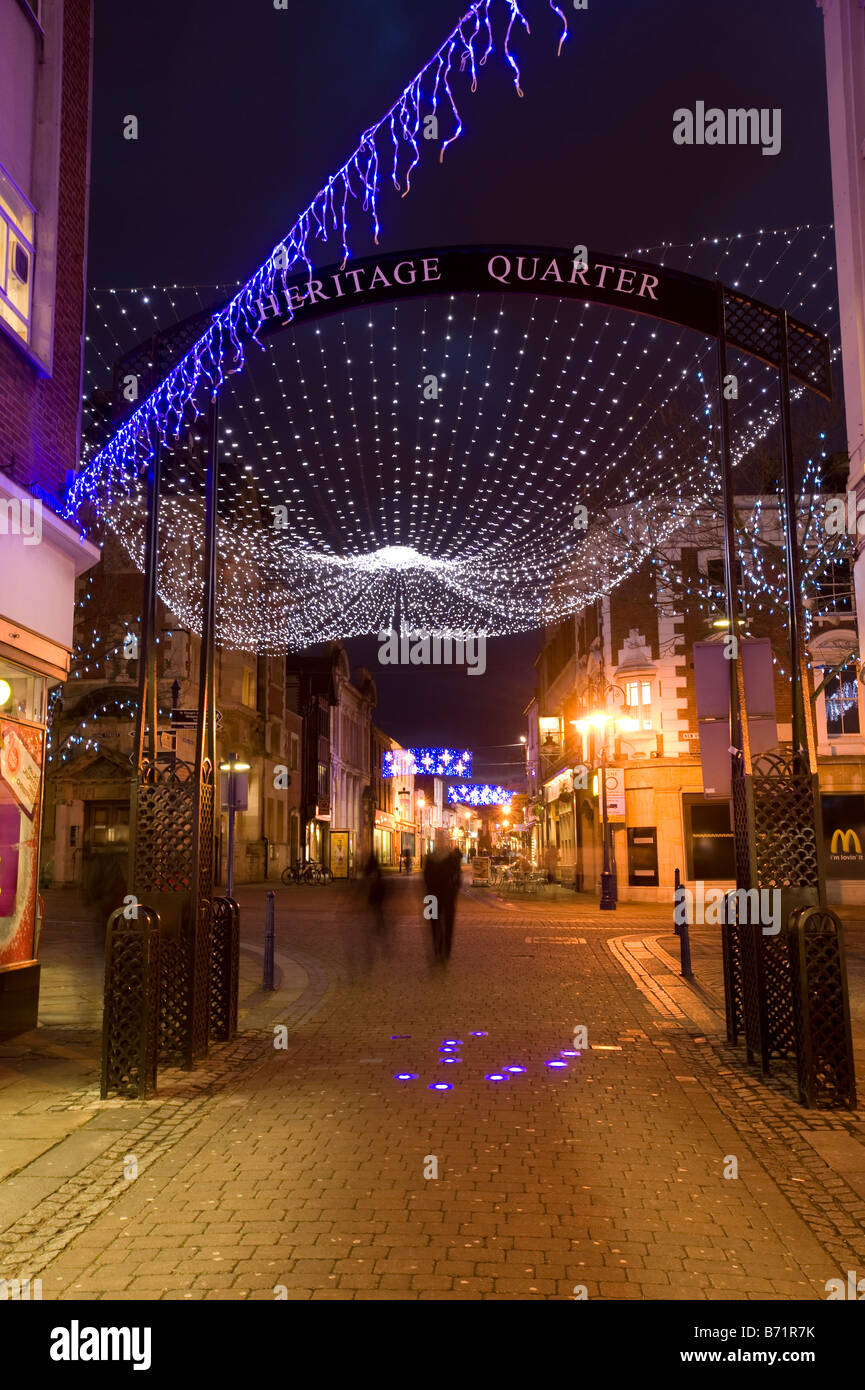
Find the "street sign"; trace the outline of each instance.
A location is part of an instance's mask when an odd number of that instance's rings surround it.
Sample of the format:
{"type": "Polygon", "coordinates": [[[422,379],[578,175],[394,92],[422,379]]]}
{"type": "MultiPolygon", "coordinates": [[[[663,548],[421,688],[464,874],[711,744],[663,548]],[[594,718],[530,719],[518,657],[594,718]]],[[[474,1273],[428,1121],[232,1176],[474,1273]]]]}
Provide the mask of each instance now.
{"type": "MultiPolygon", "coordinates": [[[[178,728],[196,728],[198,723],[198,709],[172,709],[169,713],[170,720],[173,727],[178,728]]],[[[217,710],[215,716],[216,728],[220,727],[222,723],[222,712],[217,710]]]]}
{"type": "Polygon", "coordinates": [[[606,795],[608,819],[625,818],[625,806],[624,777],[623,771],[618,769],[606,769],[606,795]]]}

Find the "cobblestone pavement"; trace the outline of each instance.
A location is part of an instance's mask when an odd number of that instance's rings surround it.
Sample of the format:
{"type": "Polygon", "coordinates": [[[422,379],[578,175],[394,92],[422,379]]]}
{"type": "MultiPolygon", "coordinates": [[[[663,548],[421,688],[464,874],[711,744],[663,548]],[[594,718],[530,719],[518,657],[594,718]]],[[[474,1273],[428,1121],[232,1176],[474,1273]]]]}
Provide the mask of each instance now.
{"type": "MultiPolygon", "coordinates": [[[[637,908],[602,915],[585,900],[507,903],[474,889],[460,900],[453,957],[446,971],[430,965],[417,876],[391,882],[392,950],[369,961],[363,907],[352,885],[280,890],[277,901],[278,961],[290,988],[245,999],[245,1031],[192,1073],[162,1072],[159,1097],[145,1103],[99,1102],[95,1070],[76,1089],[42,1094],[14,1109],[0,1088],[0,1123],[25,1139],[74,1109],[78,1125],[0,1185],[0,1277],[41,1277],[45,1299],[572,1299],[584,1290],[589,1299],[822,1299],[826,1281],[865,1265],[865,1139],[861,1110],[853,1115],[802,1111],[782,1075],[765,1084],[727,1046],[715,995],[683,985],[663,959],[668,929],[637,908]],[[574,1057],[573,1031],[582,1024],[589,1038],[574,1057]],[[450,1063],[439,1050],[446,1039],[455,1040],[450,1063]]],[[[263,891],[243,889],[244,951],[251,961],[260,950],[263,891]]]]}

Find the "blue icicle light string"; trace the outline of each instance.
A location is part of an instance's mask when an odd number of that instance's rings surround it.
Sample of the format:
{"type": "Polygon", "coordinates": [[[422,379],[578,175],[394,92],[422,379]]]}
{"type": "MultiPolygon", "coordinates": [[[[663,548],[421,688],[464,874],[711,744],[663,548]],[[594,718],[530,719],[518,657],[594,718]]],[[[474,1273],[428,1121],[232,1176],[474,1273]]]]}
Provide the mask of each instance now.
{"type": "MultiPolygon", "coordinates": [[[[243,370],[245,341],[251,339],[262,346],[257,336],[266,316],[263,308],[281,280],[284,293],[288,276],[303,264],[312,280],[311,239],[326,243],[331,233],[340,236],[344,267],[350,257],[349,198],[359,201],[371,220],[375,243],[379,241],[379,183],[384,152],[378,148],[382,135],[394,145],[390,172],[395,188],[405,196],[411,188],[411,175],[420,158],[418,135],[423,116],[425,78],[431,87],[428,114],[438,118],[440,104],[449,103],[456,129],[441,145],[440,160],[463,128],[450,80],[453,70],[469,73],[472,92],[476,89],[478,72],[493,51],[499,10],[505,30],[501,45],[518,94],[522,96],[519,65],[510,45],[515,24],[530,32],[529,23],[518,0],[475,0],[442,44],[380,120],[365,131],[352,155],[325,183],[282,241],[224,309],[216,314],[208,329],[114,436],[75,479],[66,498],[63,515],[73,518],[84,503],[93,503],[98,514],[113,500],[114,490],[129,494],[141,466],[152,456],[157,440],[165,445],[203,413],[196,398],[203,389],[208,397],[217,392],[229,375],[243,370]],[[400,153],[407,166],[401,178],[400,153]]],[[[550,7],[562,22],[559,51],[568,35],[568,24],[561,8],[550,0],[550,7]]]]}

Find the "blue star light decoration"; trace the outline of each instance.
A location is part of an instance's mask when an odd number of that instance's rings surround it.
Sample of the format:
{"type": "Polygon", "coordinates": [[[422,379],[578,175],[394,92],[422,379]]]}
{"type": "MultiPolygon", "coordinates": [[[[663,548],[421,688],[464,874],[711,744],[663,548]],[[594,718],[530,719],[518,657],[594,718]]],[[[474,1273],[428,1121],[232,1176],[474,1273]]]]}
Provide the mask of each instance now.
{"type": "Polygon", "coordinates": [[[386,778],[425,775],[466,777],[471,776],[473,756],[471,750],[458,750],[445,747],[417,747],[387,751],[383,755],[382,776],[386,778]]]}
{"type": "Polygon", "coordinates": [[[447,801],[450,805],[465,804],[472,806],[501,806],[509,808],[515,793],[500,786],[494,786],[490,784],[461,784],[454,786],[448,786],[447,801]]]}

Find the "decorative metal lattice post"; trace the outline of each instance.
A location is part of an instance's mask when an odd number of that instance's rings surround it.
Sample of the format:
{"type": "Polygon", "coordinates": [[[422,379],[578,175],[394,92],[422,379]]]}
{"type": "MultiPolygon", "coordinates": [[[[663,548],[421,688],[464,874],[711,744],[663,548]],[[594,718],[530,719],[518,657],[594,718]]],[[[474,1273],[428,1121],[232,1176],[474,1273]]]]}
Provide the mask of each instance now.
{"type": "MultiPolygon", "coordinates": [[[[212,1018],[216,1037],[228,1040],[236,1031],[239,921],[237,905],[226,901],[214,935],[214,828],[216,784],[215,666],[214,657],[217,552],[218,408],[214,397],[208,420],[202,621],[195,762],[179,761],[175,753],[161,761],[158,748],[158,675],[156,657],[159,551],[160,495],[165,457],[158,446],[148,466],[143,598],[139,653],[139,695],[130,797],[129,887],[147,933],[158,923],[158,943],[148,950],[149,972],[123,964],[138,961],[126,942],[129,932],[112,931],[107,944],[105,1026],[103,1032],[103,1088],[128,1072],[119,1053],[129,1050],[131,1033],[141,1033],[133,1048],[135,1055],[150,1055],[144,1040],[155,1035],[159,1062],[191,1067],[208,1049],[212,1018]],[[158,988],[152,988],[152,976],[158,971],[158,988]]],[[[146,1092],[152,1091],[156,1078],[147,1071],[146,1092]]]]}
{"type": "MultiPolygon", "coordinates": [[[[825,875],[815,731],[805,653],[801,577],[790,414],[791,324],[785,311],[772,311],[719,286],[719,326],[718,351],[722,482],[728,624],[732,636],[731,711],[732,794],[738,894],[727,897],[723,938],[728,1041],[735,1042],[743,1031],[748,1061],[757,1061],[765,1075],[773,1057],[793,1058],[806,1031],[796,1026],[786,926],[794,909],[825,907],[825,875]],[[727,335],[732,320],[737,344],[760,338],[762,356],[778,368],[782,490],[789,629],[790,688],[792,712],[792,744],[751,757],[744,675],[740,654],[740,634],[729,411],[724,389],[727,378],[727,335]],[[780,894],[780,921],[775,921],[777,899],[773,899],[773,925],[769,928],[755,907],[755,890],[780,894]],[[746,913],[740,910],[744,900],[741,890],[750,894],[746,913]]],[[[798,374],[809,371],[828,385],[828,363],[820,374],[817,354],[825,348],[798,323],[795,327],[798,374]]],[[[818,1013],[822,1004],[815,997],[810,1004],[818,1013]]]]}
{"type": "Polygon", "coordinates": [[[187,1035],[187,1065],[208,1051],[210,1001],[210,978],[213,937],[214,834],[217,784],[216,748],[215,663],[214,659],[218,508],[218,398],[214,395],[210,413],[205,508],[205,534],[202,633],[200,655],[193,811],[194,817],[191,876],[192,896],[189,991],[189,1027],[187,1035]]]}

